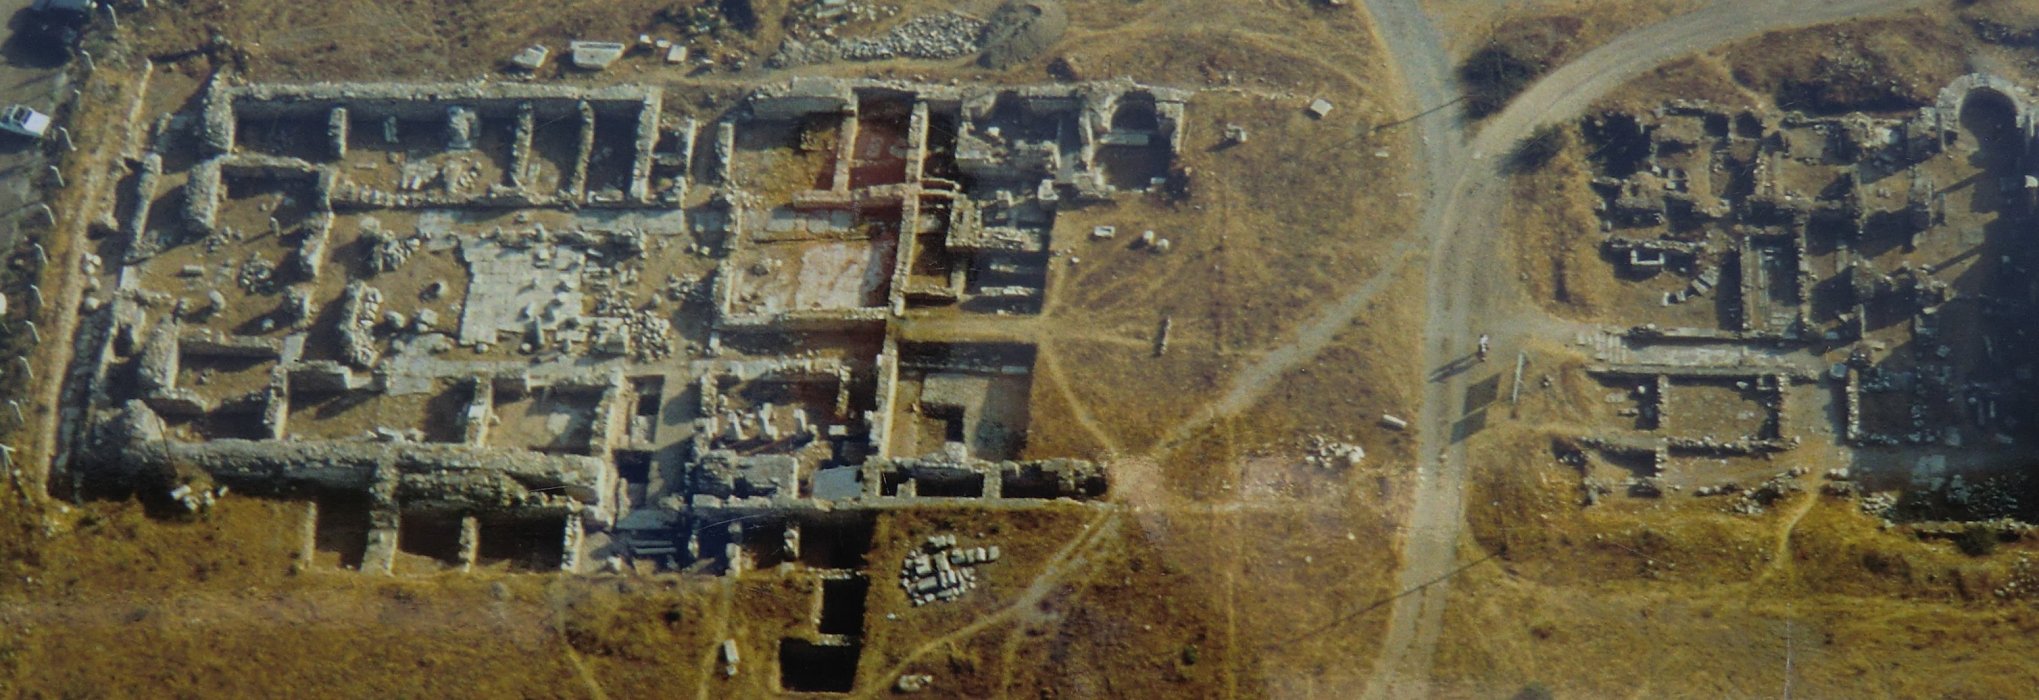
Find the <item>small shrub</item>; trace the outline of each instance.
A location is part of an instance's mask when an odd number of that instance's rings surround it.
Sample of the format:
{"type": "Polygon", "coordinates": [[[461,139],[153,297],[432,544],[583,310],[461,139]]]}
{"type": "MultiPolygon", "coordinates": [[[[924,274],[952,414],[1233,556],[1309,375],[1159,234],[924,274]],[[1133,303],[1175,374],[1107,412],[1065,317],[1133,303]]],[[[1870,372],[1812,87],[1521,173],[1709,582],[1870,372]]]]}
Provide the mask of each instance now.
{"type": "Polygon", "coordinates": [[[1459,74],[1465,93],[1465,108],[1468,118],[1479,119],[1501,111],[1509,101],[1532,83],[1545,70],[1539,63],[1516,54],[1499,44],[1490,44],[1467,59],[1460,67],[1459,74]]]}
{"type": "Polygon", "coordinates": [[[1566,15],[1556,15],[1516,22],[1502,28],[1489,38],[1484,47],[1469,57],[1459,67],[1458,74],[1465,97],[1466,117],[1480,119],[1499,112],[1514,98],[1547,72],[1564,61],[1571,52],[1584,25],[1582,19],[1566,15]]]}
{"type": "Polygon", "coordinates": [[[1992,529],[1986,526],[1978,524],[1970,524],[1955,539],[1957,547],[1965,554],[1976,557],[1987,556],[1994,552],[1999,542],[1996,532],[1992,529]]]}
{"type": "Polygon", "coordinates": [[[1508,166],[1511,171],[1520,173],[1533,172],[1541,169],[1560,153],[1569,142],[1568,133],[1562,128],[1556,125],[1546,125],[1537,129],[1527,138],[1518,144],[1511,155],[1508,166]]]}

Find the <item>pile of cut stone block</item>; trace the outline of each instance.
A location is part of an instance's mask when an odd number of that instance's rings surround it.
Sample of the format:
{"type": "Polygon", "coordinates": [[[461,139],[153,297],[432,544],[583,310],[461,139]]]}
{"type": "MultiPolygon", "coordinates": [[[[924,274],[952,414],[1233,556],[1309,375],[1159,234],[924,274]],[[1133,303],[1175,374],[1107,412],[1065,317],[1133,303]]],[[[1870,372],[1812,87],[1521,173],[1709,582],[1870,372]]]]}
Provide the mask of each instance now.
{"type": "Polygon", "coordinates": [[[899,581],[914,606],[919,606],[933,601],[954,600],[975,587],[977,582],[976,566],[997,561],[1001,554],[999,546],[959,547],[954,534],[930,535],[925,544],[903,558],[899,581]]]}

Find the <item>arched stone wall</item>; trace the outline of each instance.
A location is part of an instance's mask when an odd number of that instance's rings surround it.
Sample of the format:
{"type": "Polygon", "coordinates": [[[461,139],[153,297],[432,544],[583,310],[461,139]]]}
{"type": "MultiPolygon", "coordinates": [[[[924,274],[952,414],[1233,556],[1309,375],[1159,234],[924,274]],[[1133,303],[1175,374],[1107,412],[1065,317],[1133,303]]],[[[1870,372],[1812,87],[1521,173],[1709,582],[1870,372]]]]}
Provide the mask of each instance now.
{"type": "Polygon", "coordinates": [[[2033,151],[2033,143],[2039,132],[2035,132],[2034,100],[2025,89],[2005,79],[1994,75],[1975,73],[1958,78],[1940,91],[1936,104],[1938,132],[1944,136],[1959,129],[1962,111],[1970,99],[1980,94],[1993,94],[2003,98],[2012,104],[2016,115],[2016,124],[2026,144],[2026,151],[2022,156],[2029,160],[2033,151]]]}

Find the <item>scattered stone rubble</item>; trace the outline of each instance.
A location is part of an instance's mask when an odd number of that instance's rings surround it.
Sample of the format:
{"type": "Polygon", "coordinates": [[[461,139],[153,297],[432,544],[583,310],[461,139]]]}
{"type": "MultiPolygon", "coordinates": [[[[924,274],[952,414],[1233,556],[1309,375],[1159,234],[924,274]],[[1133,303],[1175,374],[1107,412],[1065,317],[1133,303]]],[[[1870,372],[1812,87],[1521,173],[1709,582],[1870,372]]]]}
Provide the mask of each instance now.
{"type": "Polygon", "coordinates": [[[186,482],[172,488],[166,493],[169,499],[180,506],[187,513],[200,514],[210,511],[220,497],[224,497],[228,491],[228,487],[222,486],[215,488],[196,487],[186,482]]]}
{"type": "Polygon", "coordinates": [[[1357,467],[1364,459],[1366,455],[1364,448],[1356,444],[1335,441],[1325,436],[1315,435],[1309,437],[1305,462],[1308,466],[1328,470],[1342,470],[1357,467]]]}
{"type": "Polygon", "coordinates": [[[263,258],[252,256],[239,266],[236,280],[239,287],[250,294],[263,295],[274,293],[277,288],[276,269],[273,263],[263,258]]]}
{"type": "Polygon", "coordinates": [[[1899,494],[1892,491],[1882,491],[1864,495],[1858,503],[1859,508],[1866,514],[1888,523],[1895,517],[1895,509],[1899,500],[1899,494]]]}
{"type": "Polygon", "coordinates": [[[826,36],[806,43],[788,38],[767,61],[767,66],[788,67],[838,61],[874,61],[901,58],[930,60],[953,59],[977,53],[988,22],[956,12],[944,12],[912,18],[875,37],[839,39],[826,36]]]}
{"type": "Polygon", "coordinates": [[[1728,508],[1733,512],[1744,515],[1758,515],[1766,511],[1769,506],[1785,496],[1802,492],[1804,487],[1796,480],[1804,474],[1801,470],[1793,469],[1773,476],[1754,487],[1744,490],[1739,490],[1738,496],[1728,508]]]}
{"type": "Polygon", "coordinates": [[[932,602],[954,600],[977,586],[978,567],[998,560],[1001,554],[999,546],[959,547],[954,534],[937,534],[929,537],[924,545],[911,551],[902,561],[899,583],[913,605],[918,606],[932,602]]]}
{"type": "Polygon", "coordinates": [[[674,350],[672,325],[670,320],[655,309],[639,308],[632,305],[627,297],[605,296],[597,298],[594,314],[598,319],[615,319],[612,324],[597,323],[598,332],[593,339],[593,346],[597,351],[613,355],[627,355],[639,362],[655,362],[671,356],[674,350]]]}
{"type": "Polygon", "coordinates": [[[2004,583],[1991,591],[1995,597],[2006,599],[2028,599],[2039,595],[2039,571],[2035,571],[2035,567],[2028,553],[2018,552],[2004,583]]]}
{"type": "Polygon", "coordinates": [[[372,369],[381,357],[380,344],[372,332],[381,318],[382,295],[380,291],[358,281],[349,284],[342,299],[340,335],[342,345],[341,355],[344,362],[359,369],[372,369]]]}

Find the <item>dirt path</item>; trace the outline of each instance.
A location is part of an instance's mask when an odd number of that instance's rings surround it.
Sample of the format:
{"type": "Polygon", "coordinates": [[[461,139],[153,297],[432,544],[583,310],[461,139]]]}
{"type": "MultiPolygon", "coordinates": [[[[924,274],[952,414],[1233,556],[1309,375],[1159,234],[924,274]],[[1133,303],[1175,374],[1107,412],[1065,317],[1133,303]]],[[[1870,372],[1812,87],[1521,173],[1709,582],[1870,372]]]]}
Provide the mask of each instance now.
{"type": "MultiPolygon", "coordinates": [[[[1815,3],[1776,3],[1757,0],[1726,0],[1707,8],[1620,36],[1546,76],[1483,127],[1469,147],[1453,152],[1430,142],[1424,157],[1468,155],[1425,167],[1434,186],[1417,240],[1431,243],[1426,295],[1429,311],[1424,342],[1425,369],[1440,367],[1470,352],[1479,333],[1502,324],[1519,307],[1506,301],[1520,297],[1516,281],[1486,272],[1508,269],[1505,242],[1497,226],[1508,191],[1502,156],[1536,127],[1573,118],[1606,93],[1666,61],[1768,31],[1894,11],[1923,4],[1923,0],[1839,0],[1815,3]],[[1440,173],[1450,187],[1436,197],[1440,173]]],[[[1377,660],[1366,695],[1371,698],[1425,696],[1450,584],[1443,576],[1457,566],[1457,543],[1464,512],[1466,463],[1455,402],[1473,381],[1495,370],[1486,369],[1448,374],[1426,385],[1419,426],[1417,490],[1403,540],[1397,589],[1416,591],[1395,601],[1382,654],[1377,660]]],[[[1371,0],[1368,4],[1410,91],[1418,100],[1437,95],[1437,86],[1450,80],[1449,63],[1439,64],[1444,48],[1415,0],[1371,0]]],[[[1350,319],[1342,306],[1326,315],[1350,319]]],[[[1425,124],[1428,139],[1439,127],[1425,124]]]]}
{"type": "MultiPolygon", "coordinates": [[[[1393,59],[1388,68],[1401,71],[1400,80],[1408,91],[1403,109],[1411,118],[1393,128],[1412,128],[1417,130],[1419,175],[1414,182],[1427,202],[1435,202],[1464,160],[1465,146],[1455,107],[1458,92],[1450,73],[1450,57],[1415,0],[1373,0],[1367,4],[1374,14],[1372,26],[1393,59]]],[[[1203,411],[1169,431],[1159,445],[1163,449],[1176,445],[1215,421],[1236,415],[1258,403],[1280,378],[1316,357],[1388,287],[1415,253],[1426,248],[1427,237],[1405,234],[1380,257],[1386,261],[1379,270],[1303,325],[1288,342],[1246,362],[1232,377],[1224,394],[1203,411]]],[[[1440,230],[1442,211],[1433,206],[1426,210],[1418,231],[1440,230]]]]}
{"type": "Polygon", "coordinates": [[[1795,561],[1791,554],[1791,541],[1796,529],[1802,521],[1821,501],[1820,489],[1825,480],[1815,475],[1807,493],[1791,506],[1787,516],[1779,525],[1778,531],[1773,541],[1769,565],[1757,578],[1758,583],[1792,571],[1795,561]]]}
{"type": "Polygon", "coordinates": [[[1056,393],[1068,407],[1071,416],[1087,435],[1091,437],[1108,457],[1123,454],[1123,449],[1096,418],[1089,408],[1070,388],[1069,375],[1062,369],[1059,355],[1052,346],[1038,346],[1037,355],[1040,370],[1037,374],[1053,386],[1056,393]]]}
{"type": "MultiPolygon", "coordinates": [[[[93,218],[113,201],[123,168],[117,157],[133,137],[138,112],[154,70],[145,60],[140,67],[116,67],[109,62],[92,71],[79,88],[86,97],[73,100],[66,127],[74,127],[77,151],[64,161],[64,178],[73,184],[50,193],[54,214],[43,240],[47,245],[48,263],[41,274],[51,306],[35,310],[44,322],[45,341],[34,348],[32,387],[36,411],[24,428],[31,442],[27,454],[36,471],[36,480],[46,494],[51,471],[64,465],[73,431],[82,424],[83,400],[72,392],[83,391],[87,369],[73,365],[78,350],[93,339],[78,332],[83,315],[81,306],[89,281],[82,263],[95,244],[87,237],[93,218]]],[[[113,270],[101,268],[102,281],[110,281],[113,270]]]]}
{"type": "MultiPolygon", "coordinates": [[[[1041,601],[1056,590],[1068,576],[1090,563],[1087,557],[1089,547],[1100,541],[1107,541],[1115,534],[1121,522],[1119,510],[1112,510],[1091,518],[1084,532],[1073,538],[1050,557],[1041,571],[1025,590],[1009,605],[981,616],[961,628],[928,640],[915,648],[890,667],[872,676],[872,682],[851,697],[869,697],[890,692],[899,676],[912,664],[955,641],[969,638],[993,626],[1017,618],[1025,622],[1053,622],[1038,607],[1041,601]]],[[[1009,637],[1003,653],[1014,654],[1016,647],[1009,637]]],[[[1002,668],[1011,669],[1015,660],[1009,657],[1002,660],[1002,668]]],[[[1023,623],[1010,633],[1014,638],[1023,632],[1023,623]]],[[[1010,682],[1001,679],[1001,690],[1010,682]]]]}
{"type": "MultiPolygon", "coordinates": [[[[1436,580],[1455,563],[1455,542],[1462,511],[1463,454],[1443,455],[1439,438],[1448,434],[1449,383],[1426,382],[1419,419],[1417,479],[1414,500],[1400,545],[1403,565],[1396,575],[1395,590],[1420,589],[1418,593],[1398,598],[1390,609],[1390,624],[1364,693],[1368,699],[1421,693],[1437,631],[1414,624],[1426,609],[1441,609],[1443,583],[1436,580]]],[[[1411,239],[1428,245],[1432,262],[1426,279],[1428,318],[1424,332],[1422,372],[1448,363],[1453,345],[1464,335],[1466,306],[1458,305],[1456,316],[1442,312],[1452,283],[1438,268],[1446,232],[1450,232],[1450,186],[1464,179],[1469,166],[1463,115],[1446,45],[1417,0],[1368,0],[1368,9],[1373,13],[1394,63],[1401,67],[1403,83],[1421,109],[1452,105],[1416,121],[1424,145],[1425,209],[1417,235],[1411,239]]]]}
{"type": "MultiPolygon", "coordinates": [[[[1471,149],[1477,154],[1500,155],[1537,126],[1569,119],[1621,85],[1671,60],[1772,31],[1889,13],[1934,4],[1928,0],[1813,0],[1785,3],[1762,0],[1723,0],[1705,8],[1624,34],[1550,73],[1512,101],[1506,110],[1484,125],[1471,149]]],[[[1491,164],[1480,171],[1492,172],[1491,164]]]]}

